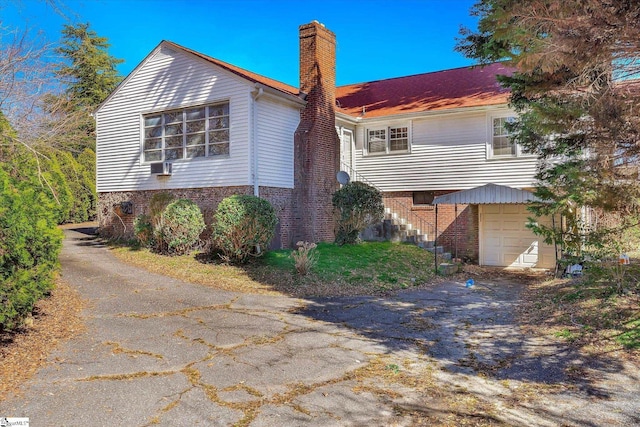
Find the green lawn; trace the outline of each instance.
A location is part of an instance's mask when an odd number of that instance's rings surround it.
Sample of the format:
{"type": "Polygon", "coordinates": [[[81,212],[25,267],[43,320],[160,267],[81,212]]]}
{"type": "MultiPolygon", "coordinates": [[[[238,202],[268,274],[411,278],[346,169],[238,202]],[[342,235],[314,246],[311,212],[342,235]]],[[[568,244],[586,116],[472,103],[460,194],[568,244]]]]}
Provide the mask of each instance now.
{"type": "Polygon", "coordinates": [[[137,250],[126,247],[117,247],[113,249],[114,254],[125,261],[154,272],[220,289],[259,293],[277,292],[295,296],[378,295],[427,283],[433,278],[434,262],[432,254],[413,245],[387,242],[365,242],[360,244],[339,246],[334,244],[322,243],[317,246],[318,262],[309,274],[303,277],[296,272],[290,250],[269,251],[262,257],[242,266],[225,265],[219,259],[202,254],[174,257],[161,256],[145,249],[137,250]]]}

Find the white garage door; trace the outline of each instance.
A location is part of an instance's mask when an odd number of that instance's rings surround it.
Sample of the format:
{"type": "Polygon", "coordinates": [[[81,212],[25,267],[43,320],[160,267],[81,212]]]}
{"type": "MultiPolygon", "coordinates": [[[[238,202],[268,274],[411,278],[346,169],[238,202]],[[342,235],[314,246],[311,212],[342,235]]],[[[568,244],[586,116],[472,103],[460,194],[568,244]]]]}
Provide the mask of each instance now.
{"type": "Polygon", "coordinates": [[[526,205],[520,204],[489,204],[479,205],[480,225],[480,264],[491,266],[530,267],[545,268],[553,268],[555,264],[555,251],[553,246],[545,244],[542,239],[526,227],[529,218],[532,214],[526,210],[526,205]]]}

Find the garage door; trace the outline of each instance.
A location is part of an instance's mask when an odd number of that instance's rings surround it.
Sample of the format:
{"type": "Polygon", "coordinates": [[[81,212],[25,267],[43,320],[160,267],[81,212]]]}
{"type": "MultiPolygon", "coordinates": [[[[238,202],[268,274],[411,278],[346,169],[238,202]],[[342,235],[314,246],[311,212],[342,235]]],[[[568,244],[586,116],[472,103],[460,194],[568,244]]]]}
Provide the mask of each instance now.
{"type": "Polygon", "coordinates": [[[489,204],[479,205],[480,225],[480,265],[497,266],[526,267],[553,268],[555,264],[555,251],[553,246],[545,244],[542,239],[526,227],[529,218],[532,214],[526,210],[526,205],[520,204],[489,204]]]}

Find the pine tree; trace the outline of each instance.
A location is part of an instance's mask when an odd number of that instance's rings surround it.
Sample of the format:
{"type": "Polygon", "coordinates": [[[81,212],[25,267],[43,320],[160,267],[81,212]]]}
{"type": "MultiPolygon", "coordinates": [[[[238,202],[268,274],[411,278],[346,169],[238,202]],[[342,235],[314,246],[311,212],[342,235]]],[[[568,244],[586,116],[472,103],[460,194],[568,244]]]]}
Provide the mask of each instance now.
{"type": "Polygon", "coordinates": [[[113,57],[107,52],[110,45],[106,38],[98,36],[95,31],[90,29],[90,23],[73,25],[64,25],[62,32],[63,38],[62,45],[58,50],[70,63],[66,65],[61,65],[56,74],[61,80],[67,84],[67,94],[77,108],[89,106],[95,107],[107,97],[122,80],[115,67],[124,61],[113,57]]]}
{"type": "Polygon", "coordinates": [[[462,29],[457,50],[484,63],[503,61],[515,70],[512,75],[501,77],[500,82],[511,90],[510,104],[520,115],[511,128],[513,141],[539,157],[536,194],[546,202],[534,206],[532,210],[536,215],[561,215],[566,226],[561,230],[538,226],[534,230],[577,254],[584,246],[599,247],[618,238],[624,230],[637,225],[640,212],[640,113],[640,4],[636,1],[594,0],[480,0],[471,11],[480,18],[477,31],[462,29]],[[583,207],[620,219],[612,227],[585,228],[583,207]]]}

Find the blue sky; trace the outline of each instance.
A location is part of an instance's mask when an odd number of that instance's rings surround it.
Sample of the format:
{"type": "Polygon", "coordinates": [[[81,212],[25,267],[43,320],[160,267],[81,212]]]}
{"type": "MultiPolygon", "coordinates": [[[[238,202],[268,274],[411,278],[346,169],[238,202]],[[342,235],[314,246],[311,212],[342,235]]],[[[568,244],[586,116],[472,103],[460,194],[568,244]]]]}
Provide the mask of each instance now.
{"type": "Polygon", "coordinates": [[[472,61],[453,51],[460,25],[475,28],[476,20],[469,16],[469,10],[476,0],[321,0],[73,0],[57,0],[65,17],[55,12],[46,1],[14,0],[8,3],[0,1],[0,21],[3,27],[31,28],[31,32],[52,42],[59,41],[62,24],[90,22],[92,30],[109,39],[111,55],[126,60],[119,67],[120,74],[126,75],[164,38],[205,54],[298,87],[298,26],[316,19],[335,33],[337,38],[337,83],[341,85],[421,73],[470,65],[472,61]]]}

